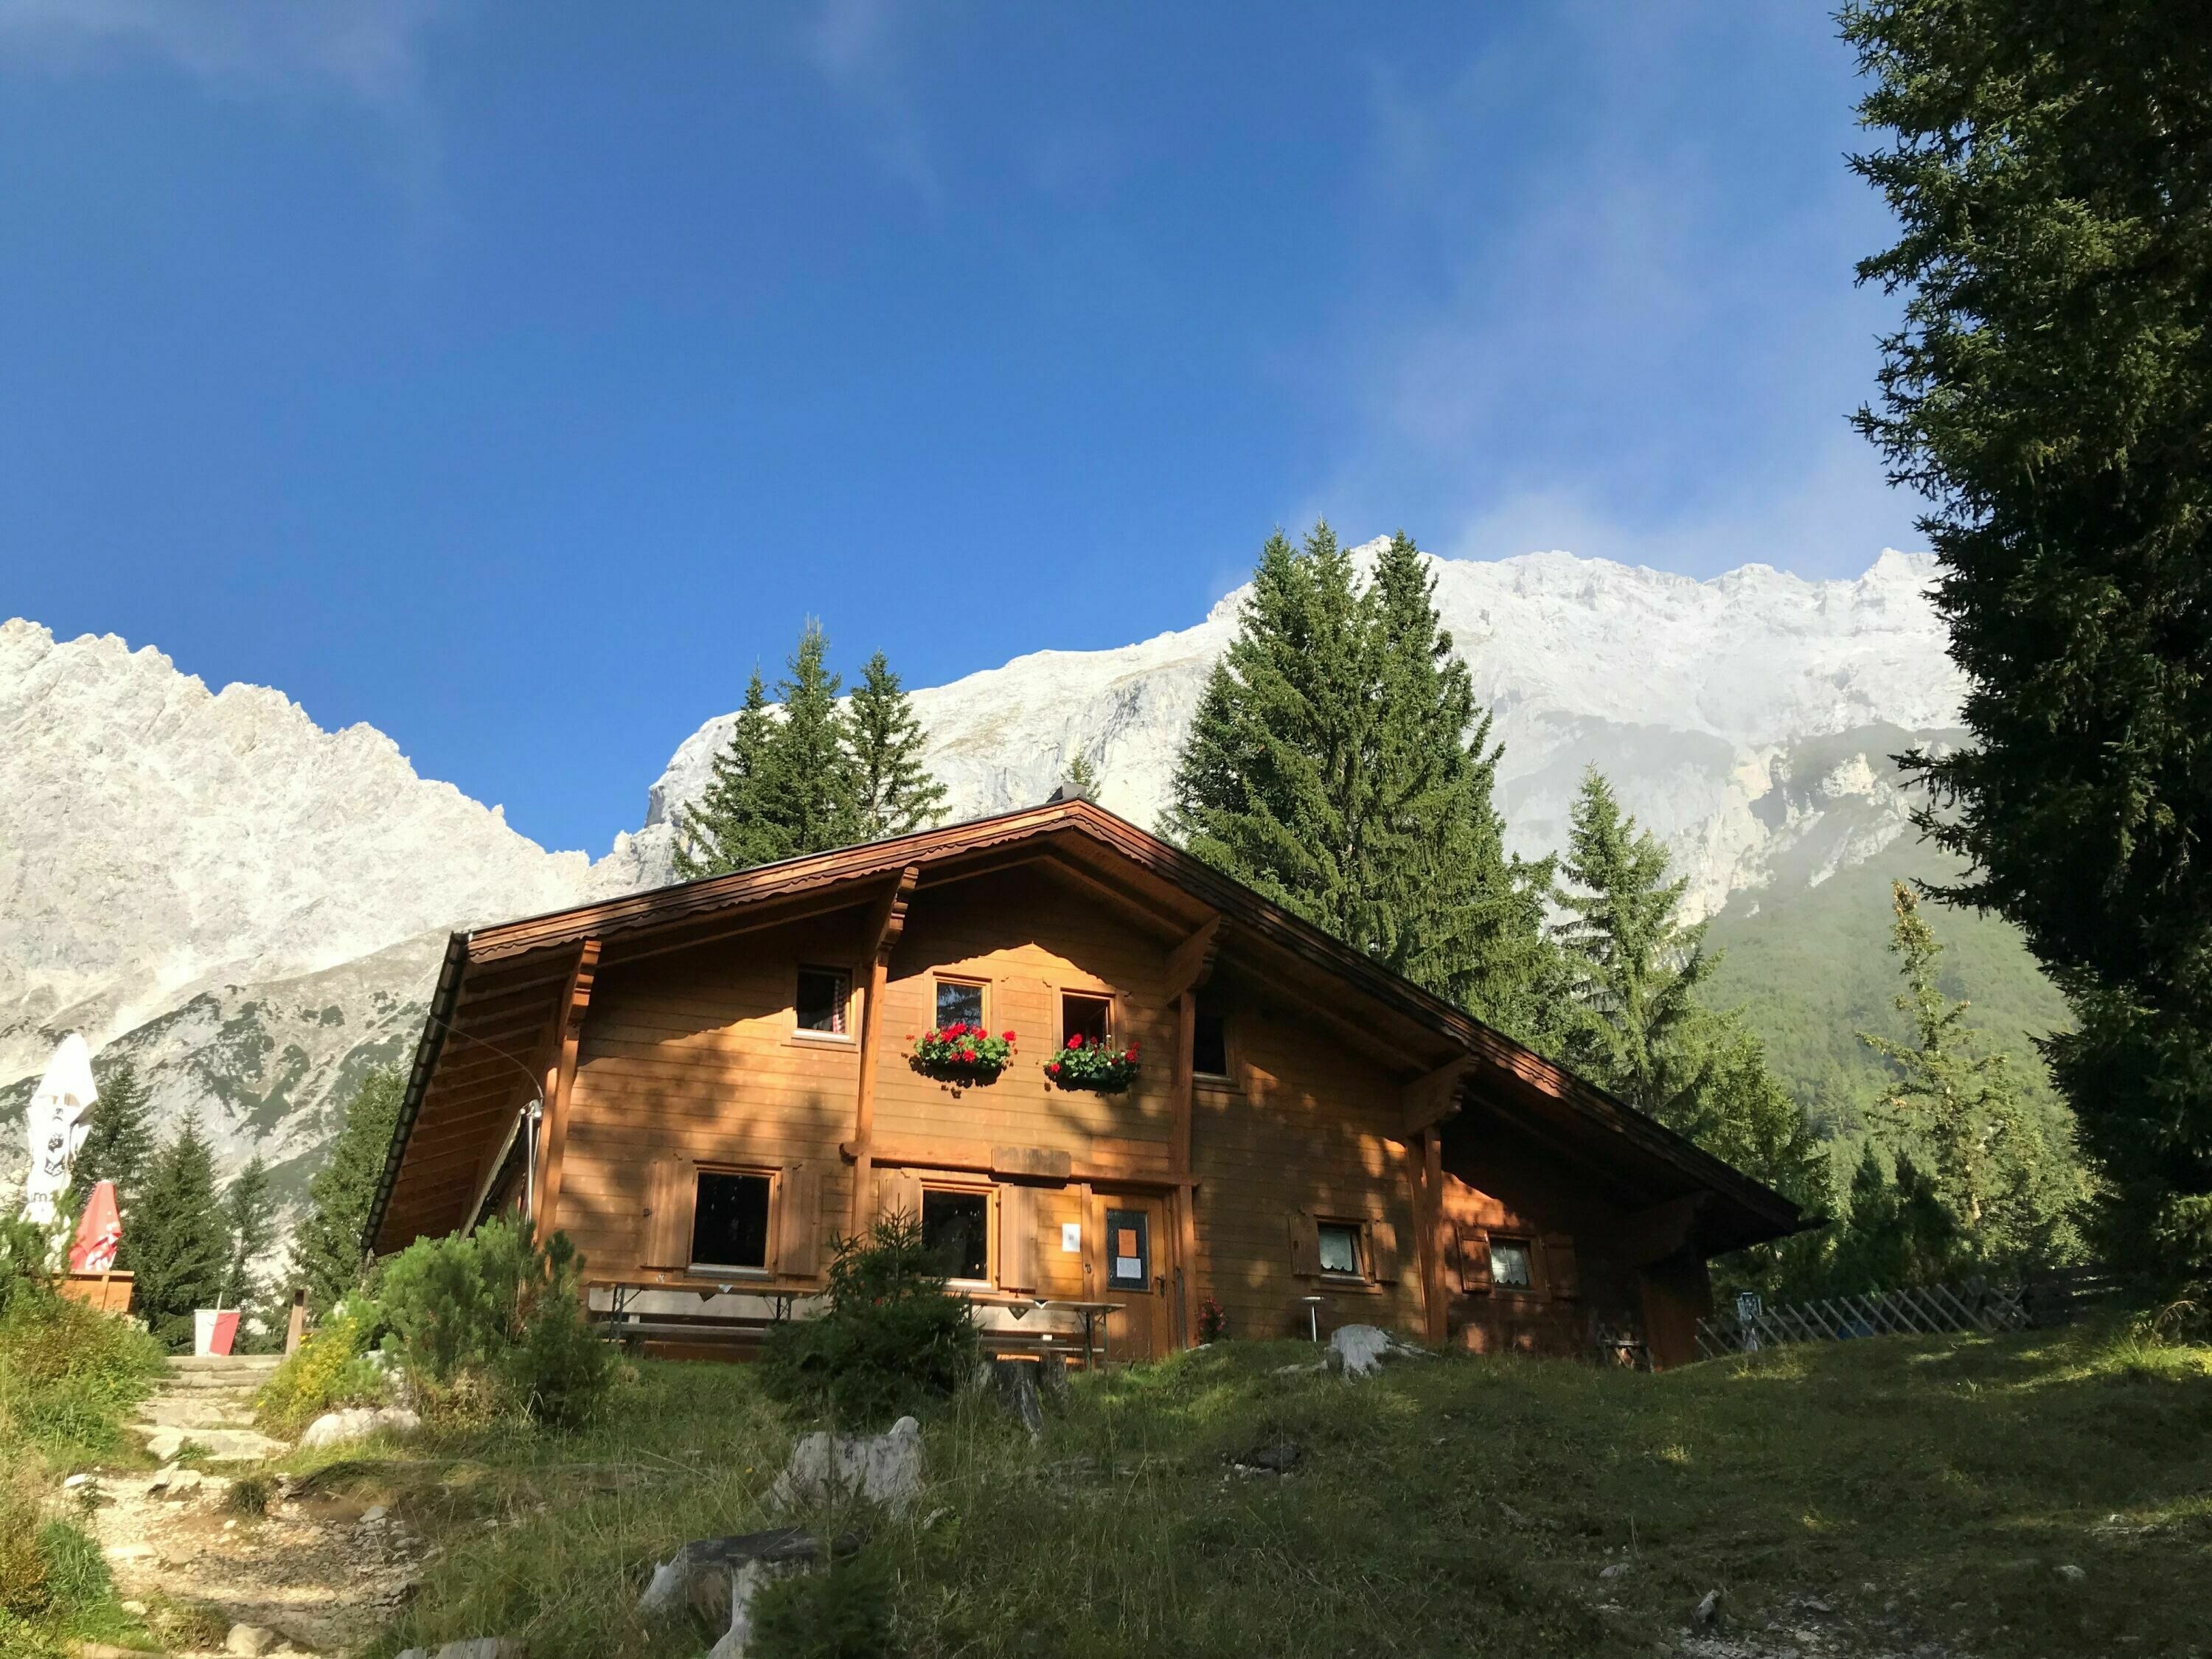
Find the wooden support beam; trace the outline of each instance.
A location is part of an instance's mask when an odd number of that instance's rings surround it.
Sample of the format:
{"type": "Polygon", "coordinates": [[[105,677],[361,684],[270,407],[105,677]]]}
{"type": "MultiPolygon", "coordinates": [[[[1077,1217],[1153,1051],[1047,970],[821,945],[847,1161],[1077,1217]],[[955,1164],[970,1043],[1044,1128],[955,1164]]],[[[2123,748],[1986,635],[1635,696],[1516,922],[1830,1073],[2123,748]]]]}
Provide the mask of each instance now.
{"type": "MultiPolygon", "coordinates": [[[[1188,1180],[1193,1174],[1193,1134],[1195,1021],[1197,1017],[1195,988],[1184,988],[1177,996],[1178,1021],[1176,1047],[1172,1078],[1170,1164],[1173,1175],[1188,1180]]],[[[1192,1346],[1196,1342],[1195,1269],[1197,1255],[1194,1188],[1186,1187],[1176,1208],[1183,1289],[1181,1346],[1192,1346]]],[[[1202,933],[1218,939],[1218,920],[1202,933]]],[[[1206,967],[1210,969],[1211,952],[1207,951],[1206,967]]]]}
{"type": "Polygon", "coordinates": [[[861,1236],[872,1220],[875,1202],[872,1155],[874,1094],[884,1024],[882,1010],[890,961],[902,932],[920,872],[919,865],[908,865],[884,890],[872,915],[870,928],[872,951],[869,983],[863,1005],[852,1140],[854,1165],[848,1232],[854,1238],[861,1236]]]}
{"type": "Polygon", "coordinates": [[[1401,1095],[1404,1135],[1408,1142],[1458,1111],[1461,1082],[1475,1064],[1473,1055],[1460,1055],[1404,1086],[1401,1095]]]}
{"type": "Polygon", "coordinates": [[[1649,1267],[1677,1254],[1694,1238],[1696,1219],[1710,1194],[1699,1193],[1674,1199],[1628,1216],[1622,1224],[1620,1234],[1621,1257],[1626,1266],[1635,1268],[1649,1267]]]}
{"type": "Polygon", "coordinates": [[[1170,1001],[1200,988],[1212,975],[1218,953],[1223,934],[1223,918],[1217,913],[1181,943],[1168,957],[1164,978],[1164,997],[1170,1001]]]}
{"type": "Polygon", "coordinates": [[[1439,1129],[1429,1127],[1422,1132],[1422,1212],[1418,1221],[1423,1247],[1420,1253],[1427,1340],[1431,1346],[1443,1346],[1448,1337],[1447,1299],[1443,1273],[1441,1224],[1443,1188],[1442,1138],[1439,1129]]]}
{"type": "Polygon", "coordinates": [[[570,1097],[574,1079],[581,1030],[588,1010],[601,947],[598,939],[586,939],[580,945],[559,1005],[553,1054],[548,1071],[541,1128],[542,1152],[532,1212],[536,1236],[542,1244],[555,1231],[561,1188],[570,1097]]]}

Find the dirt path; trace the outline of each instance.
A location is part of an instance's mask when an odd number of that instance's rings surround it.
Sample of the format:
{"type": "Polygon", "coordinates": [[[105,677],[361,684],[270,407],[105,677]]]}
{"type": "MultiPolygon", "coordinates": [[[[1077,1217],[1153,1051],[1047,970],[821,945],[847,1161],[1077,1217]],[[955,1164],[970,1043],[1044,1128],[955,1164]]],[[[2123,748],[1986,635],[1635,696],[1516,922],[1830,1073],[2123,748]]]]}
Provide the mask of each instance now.
{"type": "Polygon", "coordinates": [[[179,1647],[175,1652],[222,1652],[229,1624],[274,1632],[270,1653],[343,1653],[362,1644],[388,1620],[418,1576],[426,1546],[375,1508],[343,1497],[288,1493],[289,1482],[269,1476],[267,1509],[260,1515],[242,1512],[229,1501],[234,1483],[256,1477],[263,1457],[289,1449],[253,1431],[252,1395],[275,1365],[274,1358],[173,1359],[161,1387],[142,1406],[135,1425],[156,1455],[185,1456],[155,1474],[98,1476],[100,1501],[90,1519],[124,1596],[151,1603],[156,1597],[213,1610],[199,1648],[179,1647]]]}

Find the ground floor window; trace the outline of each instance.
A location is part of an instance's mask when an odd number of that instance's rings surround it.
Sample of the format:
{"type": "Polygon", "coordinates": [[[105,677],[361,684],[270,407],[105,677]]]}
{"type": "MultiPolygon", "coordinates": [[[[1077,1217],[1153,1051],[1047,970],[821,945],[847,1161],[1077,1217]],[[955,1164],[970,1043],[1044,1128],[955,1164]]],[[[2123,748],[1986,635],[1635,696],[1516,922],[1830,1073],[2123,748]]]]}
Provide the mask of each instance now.
{"type": "Polygon", "coordinates": [[[771,1180],[765,1175],[702,1170],[698,1176],[690,1259],[696,1266],[763,1270],[767,1267],[771,1180]]]}
{"type": "Polygon", "coordinates": [[[984,1192],[925,1188],[921,1200],[921,1222],[924,1244],[936,1270],[951,1279],[989,1280],[989,1197],[984,1192]]]}
{"type": "Polygon", "coordinates": [[[1531,1248],[1528,1241],[1493,1237],[1490,1242],[1490,1262],[1492,1285],[1497,1288],[1525,1290],[1533,1288],[1531,1248]]]}
{"type": "Polygon", "coordinates": [[[1322,1273],[1364,1277],[1361,1245],[1362,1226],[1354,1223],[1322,1221],[1317,1225],[1318,1261],[1322,1273]]]}
{"type": "Polygon", "coordinates": [[[795,1010],[797,1029],[803,1032],[840,1037],[848,1036],[848,1012],[851,988],[850,975],[841,969],[801,966],[798,971],[795,1010]]]}

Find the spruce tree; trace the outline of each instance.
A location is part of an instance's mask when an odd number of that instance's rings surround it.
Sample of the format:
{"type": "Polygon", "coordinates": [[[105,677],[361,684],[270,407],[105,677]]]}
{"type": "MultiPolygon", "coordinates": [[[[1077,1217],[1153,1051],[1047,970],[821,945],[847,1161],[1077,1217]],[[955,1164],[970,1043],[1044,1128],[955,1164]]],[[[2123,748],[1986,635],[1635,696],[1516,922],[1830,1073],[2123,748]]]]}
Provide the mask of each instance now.
{"type": "Polygon", "coordinates": [[[256,1264],[270,1249],[276,1239],[276,1203],[265,1161],[256,1153],[233,1180],[222,1196],[223,1218],[229,1241],[228,1261],[220,1294],[224,1304],[250,1310],[258,1310],[265,1291],[256,1264]]]}
{"type": "Polygon", "coordinates": [[[784,837],[764,808],[762,780],[763,758],[775,727],[759,670],[754,669],[727,743],[713,758],[710,781],[700,801],[679,810],[674,863],[678,876],[688,880],[745,868],[788,855],[784,837]]]}
{"type": "Polygon", "coordinates": [[[1549,999],[1533,992],[1553,962],[1541,926],[1551,868],[1507,860],[1492,795],[1497,757],[1468,676],[1435,612],[1431,577],[1410,538],[1395,537],[1366,584],[1324,523],[1296,550],[1279,532],[1263,547],[1237,635],[1212,673],[1172,781],[1162,832],[1279,904],[1516,1036],[1534,1037],[1549,999]]]}
{"type": "Polygon", "coordinates": [[[370,1207],[391,1147],[405,1088],[404,1074],[395,1066],[369,1072],[349,1101],[326,1161],[307,1182],[307,1208],[293,1238],[292,1260],[295,1276],[308,1290],[310,1309],[319,1316],[360,1285],[367,1246],[363,1236],[370,1207]]]}
{"type": "Polygon", "coordinates": [[[1930,1181],[1906,1153],[1898,1156],[1893,1175],[1885,1168],[1872,1140],[1864,1143],[1849,1188],[1845,1213],[1835,1227],[1832,1254],[1825,1269],[1826,1288],[1832,1294],[1850,1296],[1942,1283],[1954,1277],[1958,1265],[1954,1221],[1930,1181]]]}
{"type": "MultiPolygon", "coordinates": [[[[72,1167],[72,1182],[67,1203],[71,1218],[80,1214],[94,1188],[103,1179],[115,1183],[119,1210],[128,1219],[154,1152],[150,1100],[132,1062],[118,1060],[97,1083],[97,1098],[88,1117],[88,1133],[72,1167]]],[[[120,1272],[131,1270],[131,1231],[126,1225],[115,1265],[120,1272]]]]}
{"type": "Polygon", "coordinates": [[[1066,771],[1066,781],[1086,798],[1095,799],[1101,783],[1094,766],[1085,754],[1079,752],[1071,759],[1066,771]]]}
{"type": "Polygon", "coordinates": [[[905,834],[935,824],[943,818],[947,790],[921,761],[926,736],[883,652],[877,652],[863,667],[861,680],[849,699],[848,717],[858,791],[860,838],[870,840],[905,834]]]}
{"type": "Polygon", "coordinates": [[[1698,1095],[1716,1058],[1706,1027],[1709,1015],[1694,994],[1711,965],[1702,951],[1705,923],[1684,924],[1678,915],[1687,878],[1671,879],[1666,848],[1621,811],[1607,781],[1593,768],[1587,772],[1571,816],[1564,872],[1570,884],[1559,900],[1568,916],[1555,931],[1567,963],[1577,1011],[1565,1045],[1570,1058],[1582,1071],[1644,1112],[1682,1128],[1698,1115],[1698,1095]]]}
{"type": "Polygon", "coordinates": [[[850,726],[837,703],[842,680],[826,668],[827,638],[817,621],[809,618],[778,690],[783,717],[763,746],[760,772],[762,814],[778,833],[783,849],[777,856],[794,856],[853,844],[862,834],[859,773],[852,751],[850,726]]]}
{"type": "Polygon", "coordinates": [[[1917,896],[1908,884],[1893,883],[1893,951],[1906,985],[1893,1001],[1912,1026],[1912,1041],[1901,1043],[1876,1033],[1861,1032],[1861,1040],[1896,1066],[1895,1082],[1880,1105],[1881,1125],[1899,1151],[1924,1163],[1933,1191],[1952,1215],[1960,1249],[1966,1260],[1981,1266],[2015,1265],[2063,1246],[2078,1186],[2024,1109],[2020,1084],[2007,1054],[1989,1049],[1980,1033],[1966,1024],[1968,1002],[1951,1000],[1938,984],[1942,947],[1920,910],[1917,896]]]}
{"type": "Polygon", "coordinates": [[[2054,1075],[2077,1111],[2081,1144],[2104,1174],[2106,1239],[2116,1259],[2174,1285],[2212,1279],[2212,606],[2205,599],[2212,548],[2212,367],[2205,322],[2212,278],[2212,12],[2173,0],[1855,0],[1841,16],[1869,86],[1859,113],[1884,144],[1852,162],[1897,216],[1897,240],[1859,266],[1861,278],[1905,295],[1902,324],[1885,342],[1878,402],[1857,418],[1899,481],[1933,503],[1922,525],[1942,568],[1935,597],[1968,688],[1962,711],[1971,742],[1914,760],[1933,792],[1923,829],[1966,863],[1970,878],[1940,896],[2007,915],[2071,1000],[2077,1029],[2048,1041],[2054,1075]]]}
{"type": "Polygon", "coordinates": [[[216,1193],[211,1150],[197,1113],[189,1111],[154,1158],[129,1225],[133,1240],[134,1301],[150,1333],[173,1352],[188,1352],[193,1342],[195,1310],[213,1307],[222,1288],[228,1263],[228,1234],[216,1193]]]}

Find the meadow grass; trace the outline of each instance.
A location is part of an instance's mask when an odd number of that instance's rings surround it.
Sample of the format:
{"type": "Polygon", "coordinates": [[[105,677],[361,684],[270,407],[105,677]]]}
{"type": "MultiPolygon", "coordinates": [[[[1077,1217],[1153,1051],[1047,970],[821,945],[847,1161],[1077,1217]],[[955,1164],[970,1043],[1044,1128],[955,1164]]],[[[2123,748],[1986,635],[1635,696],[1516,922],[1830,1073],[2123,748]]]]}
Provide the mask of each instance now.
{"type": "MultiPolygon", "coordinates": [[[[1982,1655],[2212,1651],[2212,1350],[2108,1331],[1999,1338],[1895,1339],[1771,1351],[1650,1377],[1560,1363],[1450,1358],[1403,1363],[1361,1384],[1284,1368],[1312,1359],[1306,1345],[1231,1343],[1076,1381],[1036,1444],[986,1396],[953,1401],[925,1420],[929,1485],[910,1515],[811,1516],[822,1527],[866,1532],[870,1561],[891,1578],[901,1653],[927,1656],[1591,1655],[1672,1651],[1690,1607],[1711,1589],[1736,1628],[1803,1619],[1805,1597],[1827,1603],[1830,1624],[1932,1638],[1982,1655]],[[1286,1478],[1237,1474],[1238,1455],[1287,1439],[1303,1454],[1286,1478]]],[[[487,1633],[521,1636],[535,1659],[699,1654],[713,1636],[701,1623],[641,1620],[634,1604],[652,1563],[688,1539],[772,1525],[766,1494],[793,1437],[745,1367],[646,1362],[635,1366],[596,1429],[568,1437],[501,1426],[295,1460],[312,1486],[374,1495],[443,1546],[413,1606],[373,1652],[487,1633]]]]}

